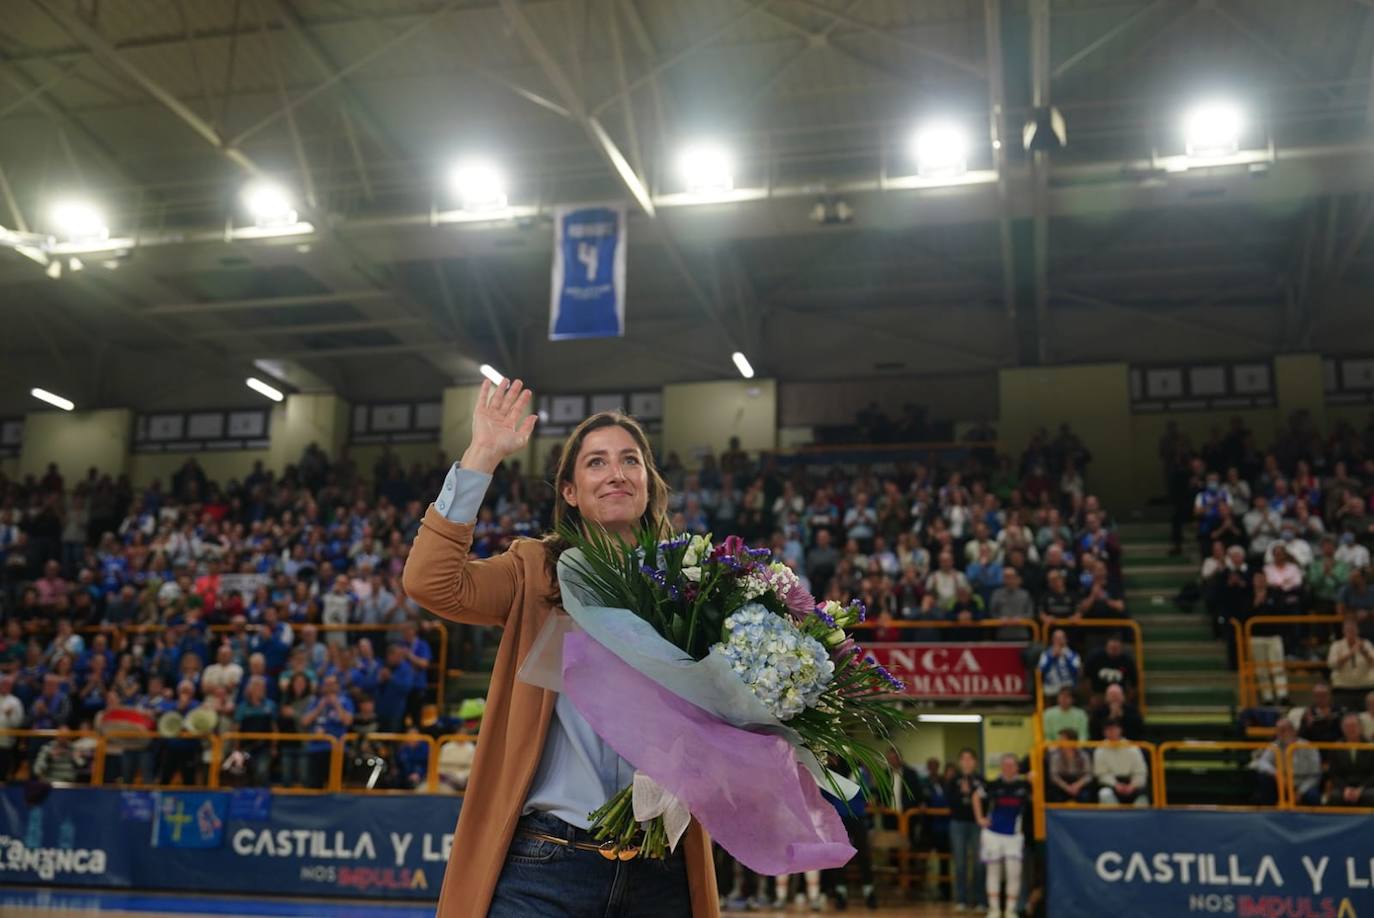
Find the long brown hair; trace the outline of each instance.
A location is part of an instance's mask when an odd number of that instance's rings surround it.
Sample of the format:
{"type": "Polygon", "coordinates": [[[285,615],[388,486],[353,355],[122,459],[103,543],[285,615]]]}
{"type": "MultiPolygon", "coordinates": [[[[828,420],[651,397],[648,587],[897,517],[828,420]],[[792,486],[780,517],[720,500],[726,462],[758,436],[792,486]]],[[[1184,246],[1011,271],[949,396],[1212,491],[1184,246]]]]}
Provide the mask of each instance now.
{"type": "Polygon", "coordinates": [[[574,482],[576,463],[586,437],[594,431],[617,425],[629,434],[640,451],[644,462],[648,487],[648,500],[639,524],[665,536],[671,531],[667,512],[668,486],[656,466],[648,437],[641,425],[633,418],[618,411],[603,411],[588,417],[574,429],[563,444],[552,486],[554,490],[553,532],[546,536],[544,541],[549,554],[550,565],[556,570],[557,559],[568,546],[556,531],[566,522],[580,529],[585,527],[580,511],[565,500],[563,486],[574,482]]]}

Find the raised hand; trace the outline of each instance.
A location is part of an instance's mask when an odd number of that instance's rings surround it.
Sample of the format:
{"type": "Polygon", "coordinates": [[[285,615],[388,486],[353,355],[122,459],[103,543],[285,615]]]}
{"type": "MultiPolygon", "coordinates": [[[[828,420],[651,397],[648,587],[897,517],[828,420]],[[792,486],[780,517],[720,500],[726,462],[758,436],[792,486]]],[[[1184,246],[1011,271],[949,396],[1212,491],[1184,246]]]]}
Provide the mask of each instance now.
{"type": "Polygon", "coordinates": [[[484,380],[474,409],[472,423],[472,440],[460,463],[462,467],[490,473],[507,457],[526,447],[538,417],[529,413],[533,391],[524,388],[520,380],[504,380],[498,386],[484,380]]]}

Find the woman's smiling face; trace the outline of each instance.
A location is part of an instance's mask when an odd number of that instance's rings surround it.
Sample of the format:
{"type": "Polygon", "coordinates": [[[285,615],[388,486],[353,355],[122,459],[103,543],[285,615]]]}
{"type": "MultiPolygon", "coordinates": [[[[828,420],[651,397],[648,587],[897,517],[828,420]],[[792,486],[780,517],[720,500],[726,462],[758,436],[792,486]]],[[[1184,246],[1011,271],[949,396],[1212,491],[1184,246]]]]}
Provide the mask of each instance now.
{"type": "Polygon", "coordinates": [[[573,466],[572,482],[562,482],[562,493],[566,502],[578,510],[585,520],[596,523],[609,532],[628,533],[636,527],[646,511],[649,495],[649,487],[645,458],[633,437],[622,427],[614,425],[593,430],[585,436],[573,466]]]}

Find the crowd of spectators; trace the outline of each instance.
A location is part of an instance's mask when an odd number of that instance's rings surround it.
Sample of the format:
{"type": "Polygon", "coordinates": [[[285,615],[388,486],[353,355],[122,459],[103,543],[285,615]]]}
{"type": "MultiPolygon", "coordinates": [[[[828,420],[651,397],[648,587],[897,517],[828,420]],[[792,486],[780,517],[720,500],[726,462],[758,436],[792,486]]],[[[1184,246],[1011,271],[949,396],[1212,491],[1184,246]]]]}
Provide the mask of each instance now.
{"type": "Polygon", "coordinates": [[[1374,587],[1370,583],[1370,545],[1374,543],[1374,452],[1374,425],[1362,438],[1347,424],[1339,425],[1328,439],[1317,437],[1304,413],[1295,414],[1269,453],[1255,453],[1253,436],[1238,418],[1224,437],[1218,431],[1201,451],[1190,451],[1183,436],[1171,428],[1161,444],[1161,454],[1174,457],[1170,469],[1179,519],[1186,507],[1194,521],[1202,563],[1199,588],[1218,635],[1233,640],[1232,618],[1241,624],[1256,616],[1338,615],[1350,623],[1344,627],[1303,622],[1251,625],[1254,637],[1246,649],[1255,664],[1255,678],[1261,702],[1288,705],[1288,661],[1325,662],[1331,682],[1347,705],[1362,706],[1364,694],[1374,688],[1374,649],[1367,640],[1374,635],[1374,587]]]}
{"type": "Polygon", "coordinates": [[[1273,725],[1274,743],[1254,758],[1259,802],[1276,803],[1279,760],[1292,745],[1292,777],[1297,801],[1308,804],[1365,805],[1374,800],[1374,749],[1351,753],[1310,748],[1308,742],[1374,742],[1374,588],[1371,584],[1370,548],[1374,543],[1374,417],[1363,433],[1343,421],[1323,438],[1305,412],[1293,414],[1267,453],[1257,449],[1255,437],[1239,417],[1195,449],[1172,423],[1159,444],[1175,509],[1175,549],[1182,550],[1184,521],[1192,519],[1202,561],[1198,588],[1217,635],[1228,641],[1232,666],[1239,665],[1232,621],[1251,627],[1247,650],[1258,702],[1267,710],[1246,713],[1245,722],[1273,725]],[[1319,675],[1310,706],[1291,707],[1289,675],[1315,673],[1319,675]],[[1292,616],[1288,622],[1249,621],[1260,616],[1292,616]]]}
{"type": "Polygon", "coordinates": [[[871,619],[882,625],[877,639],[970,637],[955,630],[920,629],[922,623],[1022,619],[1052,623],[1124,616],[1125,606],[1121,589],[1121,549],[1109,515],[1085,486],[1082,472],[1090,456],[1067,425],[1054,436],[1041,432],[1017,463],[1005,456],[988,465],[970,450],[952,464],[892,463],[884,467],[807,466],[797,461],[785,467],[772,456],[743,472],[732,460],[733,449],[716,461],[707,455],[698,470],[687,472],[676,455],[668,454],[663,470],[671,489],[670,505],[675,528],[695,532],[738,533],[752,543],[769,545],[777,558],[792,566],[819,599],[863,600],[871,619]]]}
{"type": "MultiPolygon", "coordinates": [[[[258,466],[241,480],[212,482],[193,457],[166,481],[140,488],[92,469],[79,481],[66,481],[54,465],[44,475],[0,482],[0,697],[13,698],[4,726],[94,728],[106,709],[136,709],[154,718],[208,707],[225,727],[345,734],[375,722],[383,732],[422,727],[422,705],[433,699],[440,636],[405,592],[400,576],[426,504],[441,485],[448,463],[404,465],[386,452],[366,476],[346,455],[333,461],[314,445],[280,475],[258,466]]],[[[923,624],[1032,619],[1050,623],[1121,615],[1120,548],[1109,517],[1083,482],[1090,455],[1067,425],[1054,434],[1042,430],[1017,460],[965,449],[922,462],[847,467],[747,456],[736,441],[718,457],[706,454],[692,472],[671,452],[662,463],[675,528],[739,534],[794,567],[818,597],[864,601],[881,640],[991,638],[992,630],[924,628],[923,624]]],[[[513,539],[545,532],[551,516],[553,452],[540,479],[526,477],[517,462],[499,468],[477,519],[473,551],[478,558],[500,553],[513,539]]],[[[255,778],[318,784],[326,743],[249,759],[255,778]]],[[[130,780],[192,775],[193,744],[154,743],[157,752],[122,755],[119,773],[130,780]]],[[[483,668],[495,639],[484,628],[451,626],[451,665],[467,671],[483,668]]],[[[0,764],[8,768],[20,744],[0,742],[0,764]]]]}
{"type": "MultiPolygon", "coordinates": [[[[208,747],[189,730],[307,733],[334,736],[440,729],[445,723],[435,695],[441,635],[404,591],[400,576],[428,494],[437,491],[444,469],[403,468],[388,454],[366,482],[347,459],[333,462],[314,446],[280,476],[257,466],[240,481],[213,483],[192,457],[164,484],[135,490],[126,476],[114,479],[93,469],[81,481],[67,482],[53,465],[43,477],[0,482],[0,728],[97,730],[109,711],[120,711],[121,724],[161,724],[168,735],[148,743],[110,741],[110,780],[200,783],[209,767],[208,747]]],[[[323,784],[330,744],[325,741],[240,744],[224,765],[258,783],[323,784]]],[[[0,781],[23,760],[37,777],[54,777],[84,764],[82,742],[56,744],[0,736],[0,781]]],[[[492,510],[503,515],[481,549],[489,553],[517,533],[513,521],[523,513],[519,476],[504,470],[493,487],[492,510]]],[[[426,769],[413,767],[416,751],[403,744],[384,752],[389,773],[423,781],[426,769]]],[[[480,666],[481,636],[457,635],[458,666],[480,666]]],[[[369,759],[374,751],[362,743],[350,751],[369,759]]]]}

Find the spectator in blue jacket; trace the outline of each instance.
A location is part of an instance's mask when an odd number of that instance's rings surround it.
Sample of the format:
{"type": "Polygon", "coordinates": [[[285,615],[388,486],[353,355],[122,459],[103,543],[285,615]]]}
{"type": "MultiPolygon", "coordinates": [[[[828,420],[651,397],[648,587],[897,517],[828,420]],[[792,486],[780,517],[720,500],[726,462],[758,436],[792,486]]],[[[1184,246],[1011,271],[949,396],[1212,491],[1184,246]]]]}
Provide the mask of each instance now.
{"type": "Polygon", "coordinates": [[[1044,697],[1048,699],[1056,695],[1061,688],[1076,689],[1082,674],[1082,661],[1079,655],[1069,646],[1066,633],[1063,629],[1055,629],[1052,633],[1050,646],[1042,652],[1038,664],[1043,682],[1044,697]]]}
{"type": "Polygon", "coordinates": [[[403,727],[408,700],[415,683],[415,673],[407,659],[405,645],[398,643],[389,645],[386,664],[379,672],[375,696],[378,718],[383,732],[400,732],[403,727]]]}

